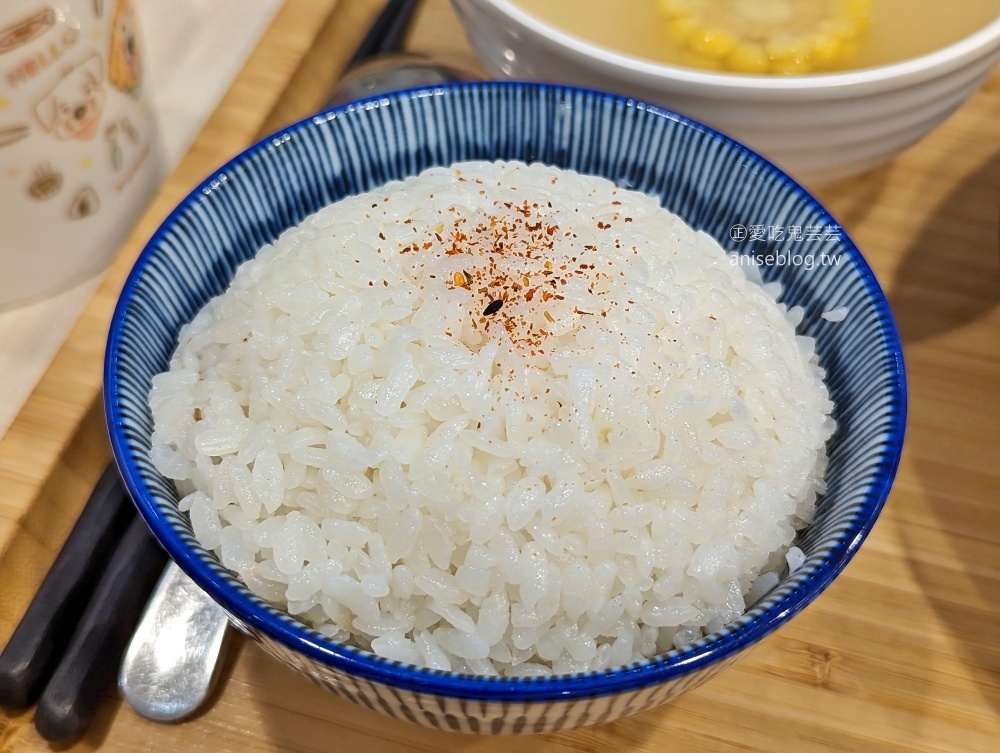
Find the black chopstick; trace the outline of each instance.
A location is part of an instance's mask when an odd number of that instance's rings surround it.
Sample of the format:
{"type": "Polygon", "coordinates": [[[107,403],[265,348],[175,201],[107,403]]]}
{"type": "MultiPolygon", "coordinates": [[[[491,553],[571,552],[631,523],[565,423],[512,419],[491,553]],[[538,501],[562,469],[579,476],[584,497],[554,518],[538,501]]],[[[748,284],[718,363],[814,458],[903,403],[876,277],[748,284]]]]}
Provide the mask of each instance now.
{"type": "Polygon", "coordinates": [[[419,0],[389,0],[386,4],[347,64],[345,71],[370,58],[390,52],[398,51],[410,24],[411,19],[419,4],[419,0]]]}
{"type": "Polygon", "coordinates": [[[70,641],[86,605],[92,596],[118,542],[131,520],[137,518],[134,508],[119,481],[117,469],[112,465],[104,472],[65,543],[15,631],[0,656],[0,707],[12,711],[28,708],[37,700],[70,641]]]}
{"type": "Polygon", "coordinates": [[[166,557],[142,518],[136,515],[116,548],[110,563],[83,615],[68,647],[39,701],[35,714],[35,727],[41,736],[51,742],[65,744],[78,739],[87,729],[108,688],[117,676],[122,656],[151,592],[165,565],[166,557]]]}
{"type": "Polygon", "coordinates": [[[121,657],[167,558],[142,518],[137,513],[112,462],[101,477],[60,552],[0,657],[0,707],[15,712],[37,703],[34,725],[43,738],[55,743],[69,743],[85,733],[105,693],[117,675],[121,657]]]}

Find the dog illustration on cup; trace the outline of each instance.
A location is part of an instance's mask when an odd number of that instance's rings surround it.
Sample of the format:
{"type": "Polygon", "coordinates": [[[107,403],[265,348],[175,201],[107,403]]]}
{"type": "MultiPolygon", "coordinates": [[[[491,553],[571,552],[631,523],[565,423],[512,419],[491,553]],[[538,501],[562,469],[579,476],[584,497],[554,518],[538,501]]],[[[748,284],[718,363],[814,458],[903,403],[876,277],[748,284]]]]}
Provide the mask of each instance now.
{"type": "Polygon", "coordinates": [[[95,53],[67,72],[56,84],[35,106],[34,113],[43,129],[56,138],[63,141],[72,139],[91,140],[97,134],[99,122],[106,98],[106,93],[103,81],[103,67],[100,55],[95,53]]]}

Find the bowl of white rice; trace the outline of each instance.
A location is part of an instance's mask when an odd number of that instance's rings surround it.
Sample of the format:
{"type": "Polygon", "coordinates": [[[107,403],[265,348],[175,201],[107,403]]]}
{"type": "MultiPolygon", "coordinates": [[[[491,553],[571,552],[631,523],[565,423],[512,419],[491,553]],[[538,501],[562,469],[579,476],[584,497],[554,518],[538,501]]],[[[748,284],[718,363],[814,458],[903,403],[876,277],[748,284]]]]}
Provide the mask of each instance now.
{"type": "Polygon", "coordinates": [[[335,693],[377,711],[423,725],[484,735],[543,732],[608,721],[662,704],[718,672],[816,598],[852,558],[881,511],[898,463],[905,420],[905,379],[900,345],[887,302],[862,255],[833,219],[806,191],[754,152],[698,123],[629,99],[568,87],[514,83],[478,83],[396,93],[323,113],[274,134],[222,167],[181,203],[147,244],[125,286],[113,319],[106,359],[106,409],[115,457],[133,499],[167,553],[267,652],[335,693]]]}

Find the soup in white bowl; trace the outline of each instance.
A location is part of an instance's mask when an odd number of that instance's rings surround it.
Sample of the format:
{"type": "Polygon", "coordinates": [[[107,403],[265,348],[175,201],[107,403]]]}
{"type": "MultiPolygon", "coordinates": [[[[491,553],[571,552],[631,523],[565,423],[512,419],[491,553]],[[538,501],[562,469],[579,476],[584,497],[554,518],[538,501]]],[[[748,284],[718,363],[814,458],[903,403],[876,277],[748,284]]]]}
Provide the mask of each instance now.
{"type": "Polygon", "coordinates": [[[1000,16],[1000,0],[962,0],[960,13],[952,5],[935,0],[625,0],[619,3],[602,0],[515,0],[517,5],[543,21],[588,41],[628,55],[673,65],[750,74],[801,74],[863,69],[886,65],[921,56],[961,40],[1000,16]]]}

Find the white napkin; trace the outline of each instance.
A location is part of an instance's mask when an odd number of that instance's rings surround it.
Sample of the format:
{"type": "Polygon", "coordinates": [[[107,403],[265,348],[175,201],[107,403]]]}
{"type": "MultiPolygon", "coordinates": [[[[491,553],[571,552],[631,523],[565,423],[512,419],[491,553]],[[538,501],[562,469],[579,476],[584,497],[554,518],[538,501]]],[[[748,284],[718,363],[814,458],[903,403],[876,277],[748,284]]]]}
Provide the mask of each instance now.
{"type": "MultiPolygon", "coordinates": [[[[170,172],[180,161],[246,61],[283,2],[279,0],[135,0],[146,49],[145,91],[157,116],[170,172]]],[[[0,437],[5,433],[42,375],[99,284],[99,276],[57,296],[0,314],[0,428],[0,437]]]]}

